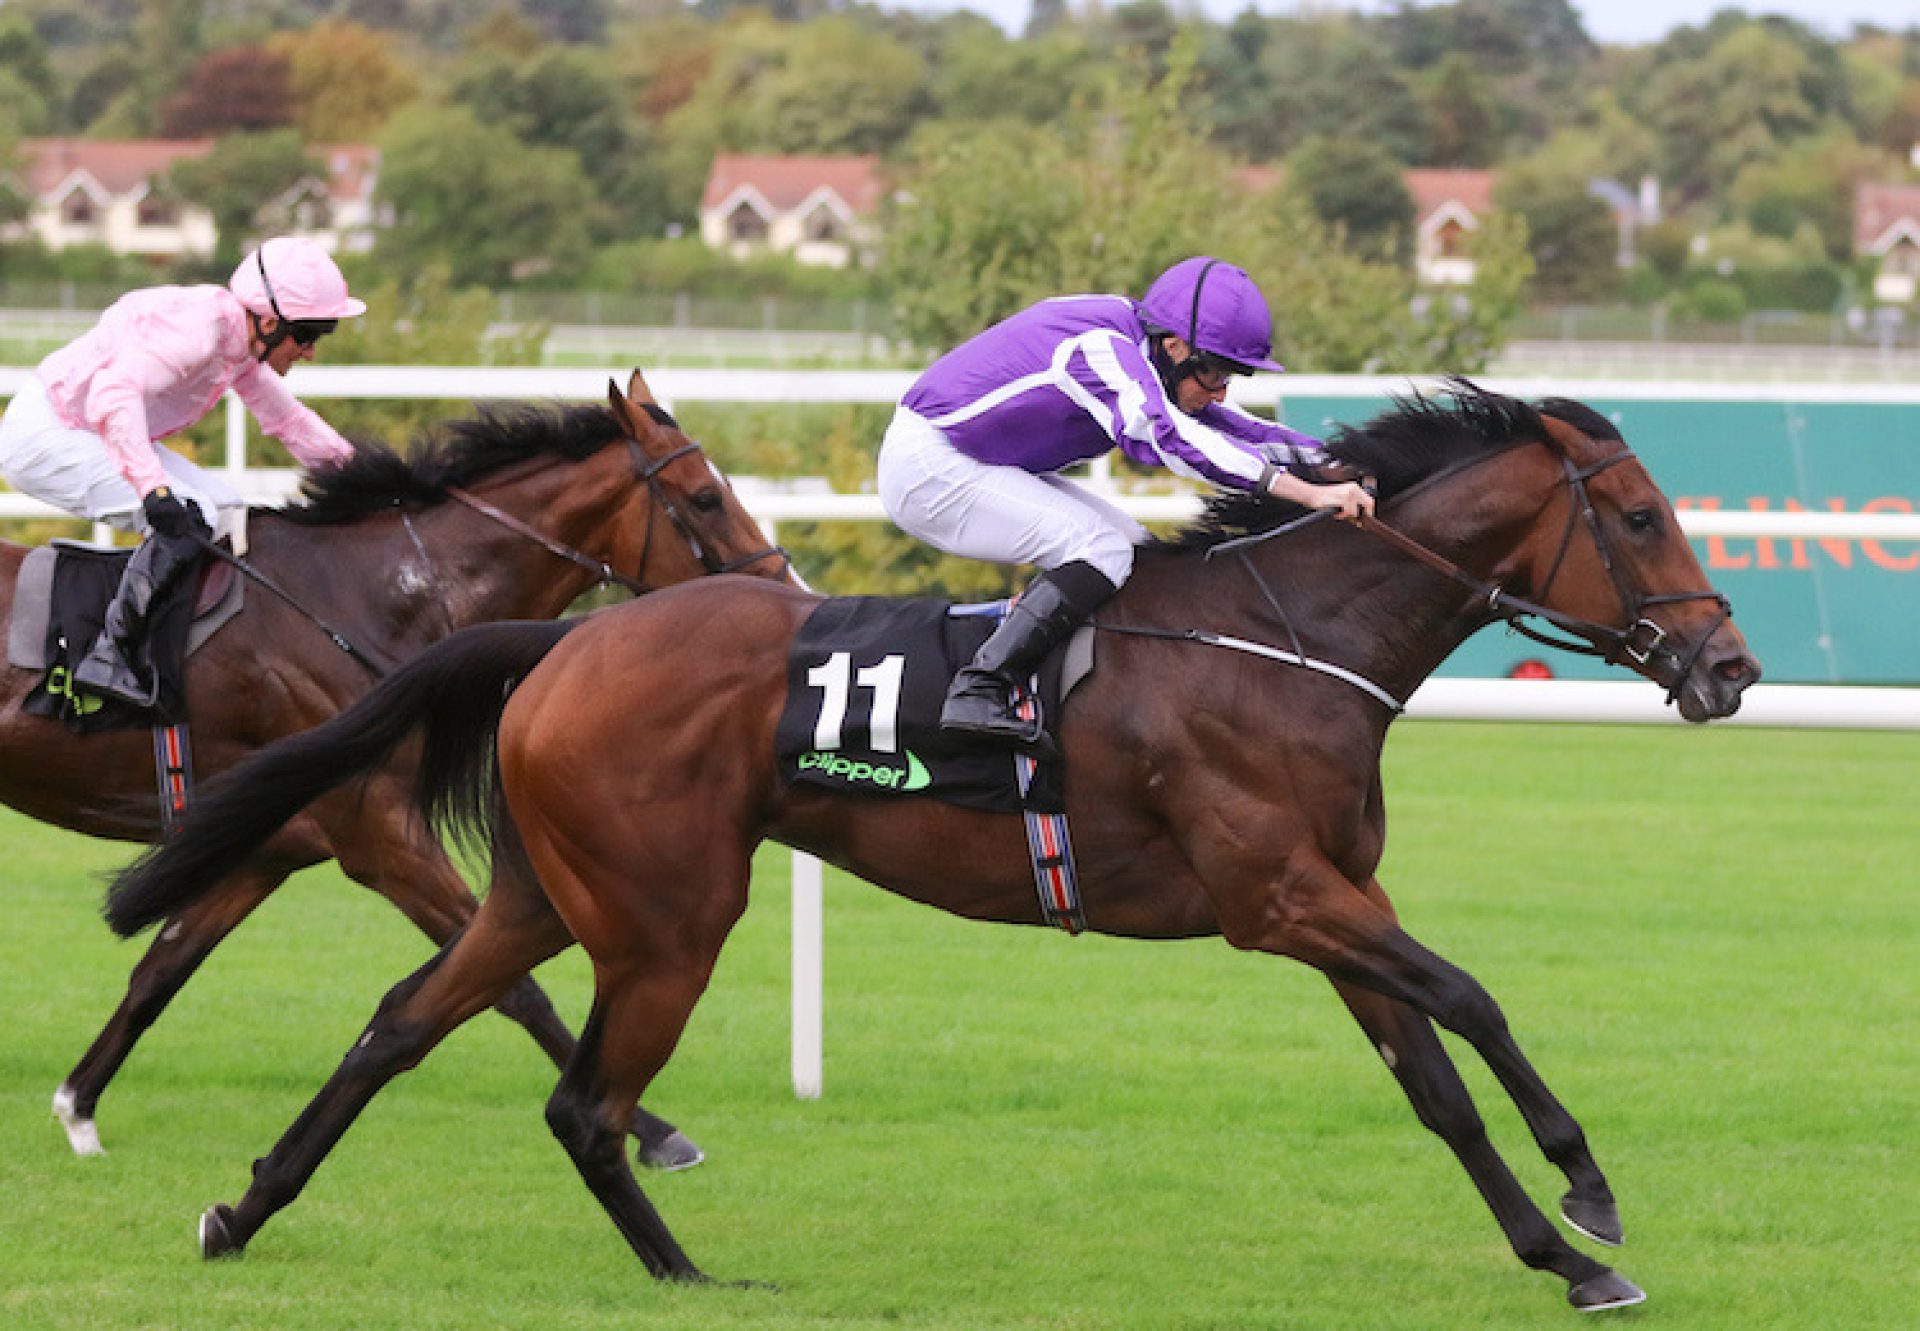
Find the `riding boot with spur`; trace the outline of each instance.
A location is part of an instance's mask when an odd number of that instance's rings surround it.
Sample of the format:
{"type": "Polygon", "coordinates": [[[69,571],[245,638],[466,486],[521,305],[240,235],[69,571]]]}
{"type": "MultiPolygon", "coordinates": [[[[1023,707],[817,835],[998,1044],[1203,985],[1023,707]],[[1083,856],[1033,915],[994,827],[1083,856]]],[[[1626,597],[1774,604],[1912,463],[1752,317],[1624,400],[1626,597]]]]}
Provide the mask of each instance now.
{"type": "Polygon", "coordinates": [[[87,692],[107,696],[137,707],[151,708],[157,700],[159,680],[146,643],[147,623],[156,602],[173,583],[196,563],[201,549],[197,534],[168,535],[156,531],[132,554],[91,651],[74,672],[74,683],[87,692]]]}
{"type": "Polygon", "coordinates": [[[941,713],[941,729],[1001,739],[1042,757],[1058,756],[1038,721],[1023,720],[1014,712],[1011,697],[1016,681],[1024,679],[1118,590],[1107,577],[1085,561],[1075,561],[1039,575],[1014,604],[1006,618],[954,678],[941,713]]]}

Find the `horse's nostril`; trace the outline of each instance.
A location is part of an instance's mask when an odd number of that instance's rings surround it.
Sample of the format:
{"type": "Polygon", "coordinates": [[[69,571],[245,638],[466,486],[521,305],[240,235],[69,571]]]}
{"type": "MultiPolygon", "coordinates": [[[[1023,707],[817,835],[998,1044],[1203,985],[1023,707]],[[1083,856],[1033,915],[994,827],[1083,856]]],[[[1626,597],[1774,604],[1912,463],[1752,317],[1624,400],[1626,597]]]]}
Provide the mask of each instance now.
{"type": "Polygon", "coordinates": [[[1743,656],[1734,656],[1718,662],[1713,668],[1713,673],[1724,682],[1733,683],[1755,679],[1759,673],[1757,666],[1751,659],[1743,656]]]}

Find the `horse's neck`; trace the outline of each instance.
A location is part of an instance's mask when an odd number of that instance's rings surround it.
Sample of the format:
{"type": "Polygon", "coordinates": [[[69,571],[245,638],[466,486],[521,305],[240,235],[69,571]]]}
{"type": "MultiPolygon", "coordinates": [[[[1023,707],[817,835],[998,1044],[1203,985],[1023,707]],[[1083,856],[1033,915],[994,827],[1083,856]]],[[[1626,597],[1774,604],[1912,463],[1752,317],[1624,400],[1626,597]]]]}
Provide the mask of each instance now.
{"type": "MultiPolygon", "coordinates": [[[[1231,632],[1290,651],[1297,645],[1308,656],[1358,674],[1403,701],[1486,620],[1478,601],[1465,587],[1368,534],[1329,521],[1210,561],[1190,556],[1203,589],[1182,588],[1186,613],[1182,624],[1231,632]]],[[[1160,604],[1180,607],[1182,599],[1155,598],[1160,604]]]]}

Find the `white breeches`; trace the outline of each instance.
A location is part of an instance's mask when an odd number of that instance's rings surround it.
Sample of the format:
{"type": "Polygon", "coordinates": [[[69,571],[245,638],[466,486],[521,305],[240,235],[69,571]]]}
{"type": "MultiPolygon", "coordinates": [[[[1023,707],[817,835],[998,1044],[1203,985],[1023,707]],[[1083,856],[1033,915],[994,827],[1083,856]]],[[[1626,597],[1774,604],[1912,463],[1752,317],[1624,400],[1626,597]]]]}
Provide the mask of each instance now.
{"type": "Polygon", "coordinates": [[[884,506],[899,528],[946,553],[994,562],[1034,564],[1047,571],[1076,560],[1088,562],[1118,587],[1125,582],[1133,567],[1134,545],[1149,535],[1141,525],[1110,502],[1058,474],[1037,475],[1015,467],[978,462],[955,449],[932,423],[904,408],[898,408],[886,433],[878,457],[877,482],[884,506]]]}
{"type": "MultiPolygon", "coordinates": [[[[98,433],[66,427],[55,415],[37,378],[23,385],[0,419],[0,474],[13,488],[73,514],[123,530],[145,532],[140,496],[121,474],[98,433]]],[[[219,529],[220,508],[245,508],[245,499],[224,480],[157,442],[153,446],[176,494],[197,506],[211,528],[219,529]]]]}

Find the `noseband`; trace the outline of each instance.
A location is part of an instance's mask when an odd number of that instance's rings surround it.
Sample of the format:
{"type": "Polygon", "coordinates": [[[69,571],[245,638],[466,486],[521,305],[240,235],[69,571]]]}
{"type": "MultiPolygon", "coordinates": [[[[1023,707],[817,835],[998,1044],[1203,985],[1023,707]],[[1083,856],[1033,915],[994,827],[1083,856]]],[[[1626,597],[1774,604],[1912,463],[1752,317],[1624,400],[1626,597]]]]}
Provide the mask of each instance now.
{"type": "Polygon", "coordinates": [[[1581,468],[1553,443],[1557,454],[1569,494],[1569,512],[1556,555],[1537,596],[1545,601],[1583,521],[1620,601],[1626,625],[1622,628],[1562,613],[1536,601],[1510,595],[1499,584],[1483,580],[1376,517],[1365,518],[1363,528],[1477,593],[1491,618],[1505,620],[1514,631],[1548,646],[1604,659],[1610,665],[1628,660],[1644,668],[1657,656],[1673,662],[1676,670],[1667,690],[1667,702],[1672,703],[1714,634],[1732,616],[1730,602],[1714,589],[1648,596],[1633,585],[1616,559],[1588,493],[1587,480],[1635,455],[1624,447],[1581,468]],[[1667,644],[1667,632],[1645,614],[1650,607],[1706,599],[1719,606],[1719,616],[1684,657],[1667,644]],[[1535,618],[1571,637],[1560,637],[1533,627],[1526,620],[1535,618]]]}
{"type": "MultiPolygon", "coordinates": [[[[692,524],[674,503],[658,477],[674,461],[701,450],[698,443],[691,440],[656,460],[649,460],[634,439],[625,439],[636,479],[646,485],[651,501],[635,574],[646,569],[654,528],[655,511],[663,512],[707,575],[735,572],[771,557],[778,557],[784,566],[791,567],[791,558],[782,546],[773,544],[731,561],[723,561],[706,548],[692,524]]],[[[618,585],[638,596],[656,589],[637,576],[631,576],[545,534],[459,486],[448,486],[445,491],[453,498],[501,526],[594,573],[597,585],[618,585]]]]}

